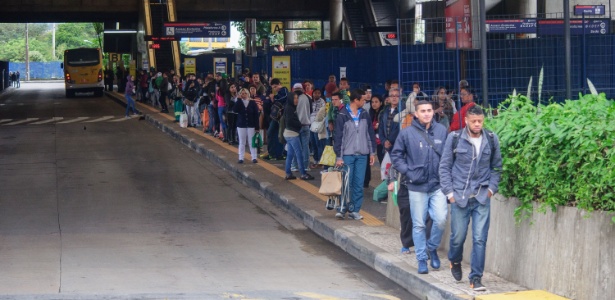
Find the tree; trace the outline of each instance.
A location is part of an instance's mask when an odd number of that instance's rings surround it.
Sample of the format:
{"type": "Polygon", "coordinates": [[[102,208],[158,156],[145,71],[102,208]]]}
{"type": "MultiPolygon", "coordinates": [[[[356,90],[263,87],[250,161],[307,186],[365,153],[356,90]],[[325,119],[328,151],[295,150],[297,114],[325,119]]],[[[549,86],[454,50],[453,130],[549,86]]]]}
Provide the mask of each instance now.
{"type": "Polygon", "coordinates": [[[92,23],[93,27],[97,37],[97,41],[100,49],[103,49],[102,35],[104,31],[104,24],[102,23],[92,23]]]}
{"type": "MultiPolygon", "coordinates": [[[[271,26],[271,21],[256,21],[257,28],[256,33],[256,45],[262,45],[262,39],[266,39],[266,38],[270,40],[270,45],[281,44],[284,38],[282,34],[270,34],[271,26]]],[[[241,35],[240,40],[239,38],[239,43],[241,47],[245,47],[245,22],[232,22],[232,26],[235,26],[241,35]]]]}

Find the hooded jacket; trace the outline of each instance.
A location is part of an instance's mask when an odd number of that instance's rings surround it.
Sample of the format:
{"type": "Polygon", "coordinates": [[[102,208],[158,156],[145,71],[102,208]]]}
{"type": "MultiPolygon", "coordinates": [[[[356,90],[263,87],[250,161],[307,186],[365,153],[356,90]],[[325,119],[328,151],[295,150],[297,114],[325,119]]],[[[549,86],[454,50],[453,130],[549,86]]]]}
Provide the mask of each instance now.
{"type": "Polygon", "coordinates": [[[335,136],[334,141],[334,151],[337,157],[340,158],[345,155],[374,155],[376,151],[376,140],[374,131],[369,114],[368,112],[361,108],[360,107],[359,122],[358,126],[356,126],[346,106],[342,106],[335,121],[335,127],[334,132],[335,136]]]}
{"type": "Polygon", "coordinates": [[[456,203],[461,207],[466,207],[469,199],[474,197],[480,204],[486,204],[489,190],[494,194],[498,191],[498,185],[500,180],[502,165],[499,140],[495,132],[493,139],[495,153],[492,153],[492,148],[487,137],[488,132],[483,129],[480,149],[477,151],[470,140],[466,129],[456,132],[452,132],[448,135],[442,156],[439,172],[441,180],[442,192],[446,195],[453,194],[456,203]],[[454,136],[459,134],[456,150],[452,148],[454,136]]]}
{"type": "Polygon", "coordinates": [[[440,178],[439,174],[440,156],[438,153],[442,153],[447,136],[447,129],[442,125],[432,120],[428,130],[418,119],[414,118],[412,124],[401,131],[390,155],[393,167],[402,174],[402,182],[407,186],[408,190],[416,192],[429,193],[440,189],[440,178]],[[425,139],[420,131],[424,132],[428,138],[432,141],[436,148],[435,151],[425,139]]]}

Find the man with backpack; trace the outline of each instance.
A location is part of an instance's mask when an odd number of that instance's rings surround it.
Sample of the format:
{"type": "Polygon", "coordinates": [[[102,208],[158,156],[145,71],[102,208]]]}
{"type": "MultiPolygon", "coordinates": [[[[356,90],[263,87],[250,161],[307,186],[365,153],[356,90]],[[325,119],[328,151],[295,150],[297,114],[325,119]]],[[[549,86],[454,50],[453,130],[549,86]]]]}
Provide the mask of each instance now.
{"type": "Polygon", "coordinates": [[[270,160],[274,159],[281,160],[283,159],[283,151],[284,145],[280,142],[278,138],[280,122],[288,96],[288,89],[281,85],[280,79],[274,78],[271,81],[272,92],[270,96],[273,102],[270,115],[270,125],[267,132],[268,150],[269,157],[265,158],[270,160]]]}
{"type": "Polygon", "coordinates": [[[443,151],[439,171],[442,190],[451,204],[451,229],[450,244],[448,256],[453,277],[459,282],[462,278],[461,262],[463,258],[463,249],[470,220],[472,221],[472,241],[471,270],[469,276],[471,288],[476,291],[486,291],[485,287],[481,281],[484,269],[487,239],[490,222],[490,198],[497,192],[501,174],[502,164],[499,142],[497,135],[483,128],[484,113],[481,107],[475,105],[467,109],[465,117],[465,129],[449,133],[443,151]]]}

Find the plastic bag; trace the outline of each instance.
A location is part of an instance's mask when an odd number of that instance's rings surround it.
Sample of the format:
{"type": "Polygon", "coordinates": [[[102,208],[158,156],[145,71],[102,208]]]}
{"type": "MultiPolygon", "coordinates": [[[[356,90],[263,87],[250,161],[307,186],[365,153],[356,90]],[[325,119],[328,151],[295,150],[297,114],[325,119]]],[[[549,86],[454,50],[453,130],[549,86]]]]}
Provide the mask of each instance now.
{"type": "Polygon", "coordinates": [[[381,180],[388,180],[389,178],[391,166],[392,164],[389,153],[387,151],[381,163],[381,180]]]}
{"type": "Polygon", "coordinates": [[[333,146],[327,145],[324,150],[322,154],[320,159],[319,164],[326,166],[334,166],[336,162],[336,156],[334,151],[333,146]]]}
{"type": "Polygon", "coordinates": [[[185,111],[180,114],[180,117],[179,124],[181,128],[187,128],[188,124],[188,116],[185,111]]]}

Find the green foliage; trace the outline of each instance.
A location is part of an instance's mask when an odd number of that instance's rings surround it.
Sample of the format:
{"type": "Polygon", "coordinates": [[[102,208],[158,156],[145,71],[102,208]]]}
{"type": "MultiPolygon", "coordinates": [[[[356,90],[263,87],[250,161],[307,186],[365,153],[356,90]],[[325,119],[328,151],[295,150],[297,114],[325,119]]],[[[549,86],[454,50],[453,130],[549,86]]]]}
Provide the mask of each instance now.
{"type": "Polygon", "coordinates": [[[486,126],[496,132],[500,138],[503,161],[503,170],[500,191],[504,195],[518,197],[521,203],[515,212],[517,222],[531,215],[534,201],[539,203],[539,211],[554,210],[559,206],[575,206],[587,212],[599,210],[615,213],[615,133],[615,101],[608,100],[603,93],[599,95],[581,95],[579,100],[537,106],[525,96],[512,96],[499,106],[499,115],[488,120],[486,126]]]}
{"type": "MultiPolygon", "coordinates": [[[[312,31],[296,31],[296,43],[304,43],[322,39],[322,27],[320,21],[298,21],[294,23],[294,28],[312,28],[317,29],[312,31]]],[[[257,21],[257,45],[262,45],[261,39],[269,38],[270,41],[269,45],[284,44],[284,34],[271,34],[271,21],[257,21]]],[[[231,26],[236,26],[237,30],[240,32],[241,36],[239,40],[239,45],[244,48],[245,44],[245,35],[243,35],[245,28],[245,22],[233,22],[231,26]]]]}

